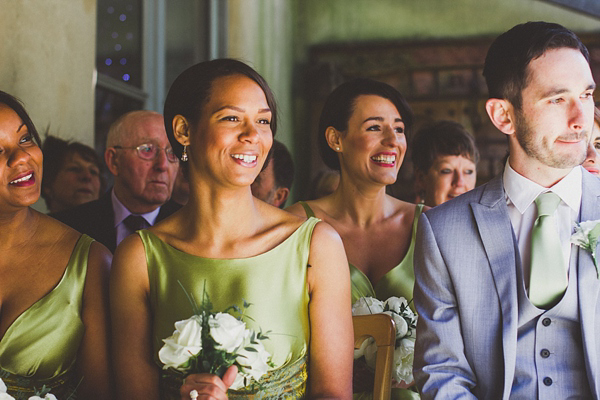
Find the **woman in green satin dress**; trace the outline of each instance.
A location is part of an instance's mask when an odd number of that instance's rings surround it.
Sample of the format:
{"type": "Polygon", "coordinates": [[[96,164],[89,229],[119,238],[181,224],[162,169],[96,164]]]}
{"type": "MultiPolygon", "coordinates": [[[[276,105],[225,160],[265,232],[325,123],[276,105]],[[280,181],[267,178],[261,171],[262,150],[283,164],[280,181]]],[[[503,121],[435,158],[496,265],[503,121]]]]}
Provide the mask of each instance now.
{"type": "Polygon", "coordinates": [[[104,246],[55,220],[30,208],[40,197],[43,159],[38,133],[21,103],[7,93],[0,92],[0,173],[2,184],[0,191],[0,302],[0,376],[7,386],[8,393],[17,399],[28,398],[45,386],[58,398],[63,399],[75,394],[80,398],[93,399],[112,399],[108,357],[108,270],[112,256],[104,246]]]}
{"type": "MultiPolygon", "coordinates": [[[[318,140],[323,160],[329,167],[340,171],[340,182],[334,193],[323,198],[293,205],[287,209],[300,216],[315,216],[333,226],[342,238],[349,262],[352,285],[352,303],[361,297],[369,296],[385,300],[391,296],[404,297],[410,301],[413,296],[414,273],[412,261],[417,220],[424,207],[396,199],[386,194],[386,186],[395,182],[407,148],[407,136],[412,128],[413,114],[406,101],[399,92],[387,84],[369,79],[355,79],[339,86],[327,98],[319,121],[318,140]]],[[[415,398],[416,393],[405,389],[399,398],[415,398]]]]}
{"type": "Polygon", "coordinates": [[[197,390],[200,398],[276,398],[350,398],[353,338],[350,308],[350,288],[347,261],[339,235],[328,225],[315,219],[300,218],[253,198],[250,187],[267,158],[276,129],[276,108],[272,93],[261,76],[245,64],[235,60],[221,59],[198,64],[183,72],[172,85],[165,103],[165,126],[173,149],[187,164],[190,186],[190,200],[181,210],[157,225],[125,239],[116,251],[111,274],[111,301],[114,359],[119,399],[189,399],[191,390],[197,390]],[[193,310],[178,282],[197,300],[206,288],[216,312],[246,300],[252,304],[245,314],[251,317],[246,323],[274,333],[265,343],[274,364],[267,373],[263,392],[228,390],[236,374],[236,367],[231,367],[222,377],[206,374],[193,374],[178,380],[156,357],[164,339],[172,334],[174,322],[191,317],[193,310]]]}

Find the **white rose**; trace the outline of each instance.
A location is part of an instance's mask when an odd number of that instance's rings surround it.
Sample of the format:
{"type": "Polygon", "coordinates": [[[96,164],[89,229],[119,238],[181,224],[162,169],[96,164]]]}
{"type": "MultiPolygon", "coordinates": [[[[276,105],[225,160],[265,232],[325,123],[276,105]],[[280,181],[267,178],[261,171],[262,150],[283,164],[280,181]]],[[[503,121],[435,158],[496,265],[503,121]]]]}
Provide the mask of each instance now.
{"type": "Polygon", "coordinates": [[[0,393],[6,393],[7,391],[7,387],[1,378],[0,379],[0,393]]]}
{"type": "Polygon", "coordinates": [[[218,344],[217,349],[232,353],[241,345],[244,339],[245,331],[245,323],[226,313],[217,313],[214,317],[210,315],[208,323],[210,327],[210,333],[212,337],[218,344]]]}
{"type": "Polygon", "coordinates": [[[158,355],[161,362],[165,363],[164,370],[170,367],[185,370],[187,362],[191,356],[196,355],[202,350],[202,339],[201,335],[202,331],[202,320],[201,316],[195,315],[188,319],[176,322],[175,325],[175,330],[172,336],[162,341],[166,344],[159,350],[158,355]]]}
{"type": "Polygon", "coordinates": [[[0,400],[15,400],[14,397],[13,397],[5,392],[1,392],[3,393],[0,393],[0,400]]]}
{"type": "Polygon", "coordinates": [[[44,397],[44,400],[57,400],[57,399],[53,394],[49,393],[44,397]]]}
{"type": "Polygon", "coordinates": [[[270,355],[266,350],[261,342],[253,344],[247,340],[245,344],[237,354],[236,361],[241,367],[244,373],[246,373],[257,381],[268,371],[268,362],[270,355]],[[247,349],[251,347],[254,351],[247,349]]]}
{"type": "Polygon", "coordinates": [[[395,349],[394,358],[393,379],[398,382],[403,381],[410,384],[414,379],[412,373],[412,368],[414,357],[414,339],[408,338],[410,339],[402,339],[400,345],[395,349]]]}
{"type": "MultiPolygon", "coordinates": [[[[238,372],[235,377],[234,381],[230,387],[230,389],[234,390],[238,390],[246,386],[245,381],[246,375],[239,371],[238,369],[238,372]]],[[[249,377],[248,379],[247,377],[248,381],[249,383],[249,377]]]]}
{"type": "Polygon", "coordinates": [[[352,315],[367,315],[381,313],[383,312],[384,304],[379,300],[375,298],[369,297],[360,297],[352,307],[352,315]]]}
{"type": "Polygon", "coordinates": [[[396,331],[396,338],[402,338],[407,335],[408,329],[408,325],[404,318],[398,314],[395,313],[391,311],[385,311],[384,314],[386,314],[392,317],[395,323],[396,331]]]}
{"type": "Polygon", "coordinates": [[[39,396],[32,396],[27,399],[29,400],[43,400],[45,399],[39,396]]]}
{"type": "Polygon", "coordinates": [[[400,297],[400,298],[392,296],[386,300],[384,306],[386,306],[392,311],[396,313],[401,314],[401,310],[406,308],[408,307],[408,303],[406,299],[404,297],[400,297]]]}

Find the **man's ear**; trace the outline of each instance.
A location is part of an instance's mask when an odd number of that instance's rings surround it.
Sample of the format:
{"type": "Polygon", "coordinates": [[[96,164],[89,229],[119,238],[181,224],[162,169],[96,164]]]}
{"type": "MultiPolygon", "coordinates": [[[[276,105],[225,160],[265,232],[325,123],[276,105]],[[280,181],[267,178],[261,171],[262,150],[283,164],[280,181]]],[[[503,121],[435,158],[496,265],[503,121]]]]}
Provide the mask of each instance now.
{"type": "Polygon", "coordinates": [[[514,134],[515,130],[515,117],[513,105],[508,101],[504,99],[491,98],[486,101],[486,110],[491,121],[500,131],[508,135],[514,134]]]}
{"type": "Polygon", "coordinates": [[[190,126],[187,120],[184,116],[180,115],[176,115],[172,121],[172,126],[175,139],[182,145],[190,145],[190,126]]]}
{"type": "Polygon", "coordinates": [[[273,200],[273,205],[276,207],[282,208],[289,195],[290,191],[288,188],[287,188],[279,187],[281,188],[276,189],[273,200]]]}
{"type": "Polygon", "coordinates": [[[326,140],[330,148],[331,148],[335,151],[338,152],[342,151],[341,134],[342,133],[335,128],[330,126],[326,129],[325,134],[326,140]]]}
{"type": "Polygon", "coordinates": [[[104,156],[106,165],[110,172],[113,176],[118,176],[119,166],[116,149],[110,147],[105,150],[104,156]]]}

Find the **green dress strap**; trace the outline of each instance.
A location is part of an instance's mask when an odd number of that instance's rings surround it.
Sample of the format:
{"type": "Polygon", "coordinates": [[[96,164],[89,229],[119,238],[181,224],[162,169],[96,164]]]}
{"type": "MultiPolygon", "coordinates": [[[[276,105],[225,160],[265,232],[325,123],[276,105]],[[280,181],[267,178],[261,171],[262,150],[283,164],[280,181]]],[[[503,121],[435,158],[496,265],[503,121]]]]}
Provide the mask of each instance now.
{"type": "Polygon", "coordinates": [[[309,217],[315,217],[314,211],[312,209],[305,201],[299,201],[298,203],[303,207],[308,218],[309,217]]]}
{"type": "Polygon", "coordinates": [[[8,329],[0,341],[0,375],[7,385],[9,393],[20,397],[31,395],[34,388],[41,389],[43,385],[51,389],[52,394],[60,398],[66,398],[73,394],[78,382],[75,382],[74,366],[84,331],[84,326],[81,317],[82,300],[87,270],[89,250],[93,239],[86,235],[81,235],[73,250],[62,277],[56,286],[47,294],[18,316],[8,329]]]}

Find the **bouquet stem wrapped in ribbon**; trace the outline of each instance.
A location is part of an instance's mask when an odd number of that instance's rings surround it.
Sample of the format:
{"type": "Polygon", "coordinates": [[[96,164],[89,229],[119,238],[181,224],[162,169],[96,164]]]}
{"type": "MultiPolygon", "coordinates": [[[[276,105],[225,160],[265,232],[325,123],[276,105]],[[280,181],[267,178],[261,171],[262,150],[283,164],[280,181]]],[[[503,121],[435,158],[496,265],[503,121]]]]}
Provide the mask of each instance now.
{"type": "Polygon", "coordinates": [[[176,322],[173,335],[163,340],[165,344],[159,351],[158,355],[166,370],[170,368],[189,374],[196,373],[208,373],[222,376],[229,367],[235,364],[238,368],[238,373],[235,380],[230,389],[237,390],[250,385],[257,385],[261,377],[265,375],[270,364],[271,355],[266,351],[262,342],[268,339],[268,333],[258,332],[248,329],[243,321],[246,309],[251,305],[244,301],[242,308],[233,305],[223,312],[214,312],[209,298],[204,290],[202,303],[199,308],[192,297],[186,293],[194,309],[194,314],[188,319],[176,322]],[[237,318],[227,312],[231,310],[239,314],[237,318]]]}
{"type": "MultiPolygon", "coordinates": [[[[384,302],[372,297],[362,297],[352,306],[352,315],[365,315],[383,313],[390,315],[394,320],[396,328],[396,336],[394,360],[394,367],[392,371],[392,380],[399,383],[402,382],[409,384],[413,382],[412,366],[414,357],[414,346],[416,335],[416,330],[417,316],[410,308],[406,299],[402,297],[391,297],[384,302]]],[[[375,369],[377,347],[373,338],[364,341],[360,348],[354,351],[354,360],[364,357],[367,366],[373,370],[375,369]]]]}

